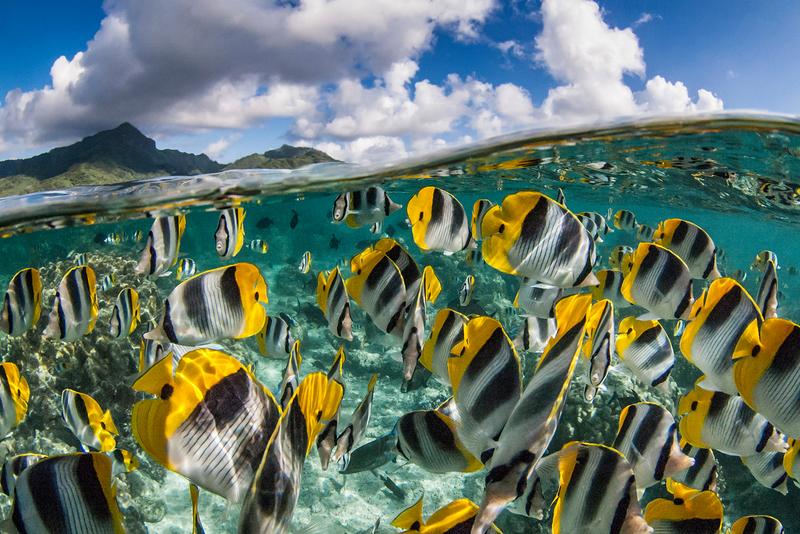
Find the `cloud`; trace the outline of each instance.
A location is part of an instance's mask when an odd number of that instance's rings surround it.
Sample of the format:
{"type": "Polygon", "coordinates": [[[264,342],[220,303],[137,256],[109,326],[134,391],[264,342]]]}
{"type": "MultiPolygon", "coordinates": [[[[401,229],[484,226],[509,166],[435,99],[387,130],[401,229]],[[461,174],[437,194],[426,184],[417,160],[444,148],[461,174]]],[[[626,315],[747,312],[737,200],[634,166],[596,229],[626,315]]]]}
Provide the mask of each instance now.
{"type": "Polygon", "coordinates": [[[241,137],[241,135],[237,133],[217,139],[209,144],[202,151],[212,159],[216,160],[220,160],[231,145],[241,137]]]}
{"type": "Polygon", "coordinates": [[[660,20],[662,17],[659,15],[654,15],[647,12],[643,12],[637,20],[633,22],[632,26],[635,28],[641,26],[650,22],[657,19],[660,20]]]}
{"type": "Polygon", "coordinates": [[[645,90],[636,95],[642,106],[644,112],[663,114],[706,112],[719,111],[723,109],[723,101],[705,89],[699,89],[697,100],[693,102],[689,96],[687,87],[680,81],[672,83],[660,76],[655,76],[646,83],[645,90]]]}
{"type": "Polygon", "coordinates": [[[522,44],[517,41],[513,40],[506,40],[499,42],[493,43],[493,46],[499,50],[505,55],[512,56],[517,58],[521,58],[525,56],[525,48],[522,44]]]}

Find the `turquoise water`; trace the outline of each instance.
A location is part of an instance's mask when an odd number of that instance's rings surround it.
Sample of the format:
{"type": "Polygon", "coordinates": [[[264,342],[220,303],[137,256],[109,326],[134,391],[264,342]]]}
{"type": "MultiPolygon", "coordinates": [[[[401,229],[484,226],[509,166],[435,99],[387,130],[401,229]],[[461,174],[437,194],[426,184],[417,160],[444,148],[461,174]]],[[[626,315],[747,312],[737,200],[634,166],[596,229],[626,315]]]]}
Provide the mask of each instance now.
{"type": "MultiPolygon", "coordinates": [[[[800,177],[800,128],[792,121],[742,118],[681,123],[627,125],[594,131],[518,136],[472,149],[385,168],[362,169],[329,165],[288,173],[256,171],[204,178],[177,179],[59,194],[0,200],[0,220],[9,236],[0,242],[5,260],[0,268],[0,284],[5,284],[19,268],[41,268],[45,295],[40,324],[21,338],[0,337],[4,359],[17,363],[32,387],[27,419],[0,444],[0,455],[27,452],[54,454],[77,450],[77,441],[61,423],[59,401],[60,390],[69,387],[91,394],[103,408],[109,408],[120,431],[118,445],[134,452],[142,466],[118,482],[120,503],[129,532],[186,532],[191,510],[186,480],[158,465],[140,449],[130,434],[130,406],[143,395],[129,389],[137,370],[139,342],[149,320],[156,319],[164,299],[178,282],[173,275],[149,281],[132,273],[144,242],[131,239],[137,229],[146,235],[154,214],[186,214],[186,231],[181,243],[181,256],[195,260],[198,272],[237,262],[251,262],[260,268],[269,286],[269,315],[286,314],[294,321],[293,333],[302,345],[303,373],[327,369],[340,342],[331,335],[315,300],[316,273],[343,264],[378,238],[367,229],[331,224],[331,211],[336,194],[378,182],[403,209],[387,217],[382,230],[404,245],[420,265],[432,265],[444,286],[438,301],[428,309],[429,327],[438,308],[458,305],[458,291],[466,275],[475,274],[476,286],[469,312],[497,317],[513,338],[523,320],[512,304],[518,282],[484,264],[468,265],[463,254],[422,253],[414,243],[406,221],[405,204],[422,186],[435,185],[453,193],[468,211],[479,197],[499,203],[506,195],[523,190],[540,191],[554,198],[561,187],[572,212],[631,209],[639,222],[654,226],[665,218],[680,217],[702,226],[724,252],[719,264],[722,273],[746,272],[744,286],[755,296],[761,274],[748,269],[755,255],[764,248],[776,252],[780,263],[779,316],[798,322],[800,246],[798,217],[800,177]],[[94,332],[74,343],[41,340],[56,284],[73,263],[71,252],[86,253],[99,278],[116,272],[118,281],[112,290],[99,293],[100,317],[94,332]],[[245,242],[259,238],[270,245],[266,255],[244,248],[235,258],[223,263],[213,249],[220,208],[235,201],[245,208],[245,242]],[[108,320],[117,292],[125,284],[140,289],[143,323],[128,340],[114,341],[108,334],[108,320]],[[311,273],[303,274],[297,269],[304,250],[312,253],[311,273]],[[103,242],[111,232],[126,236],[119,245],[103,242]],[[111,195],[103,213],[90,208],[111,195]]],[[[426,516],[453,499],[465,496],[480,504],[485,473],[434,475],[400,459],[378,468],[403,490],[403,497],[391,492],[373,472],[339,475],[334,465],[324,473],[313,450],[306,461],[302,489],[293,525],[319,532],[370,532],[379,518],[378,532],[395,532],[389,521],[424,493],[426,516]]],[[[432,409],[449,396],[448,389],[434,380],[416,390],[401,394],[400,344],[373,328],[368,317],[353,303],[354,342],[346,342],[345,395],[341,411],[345,420],[362,397],[371,374],[379,374],[366,442],[389,432],[399,416],[414,409],[432,409]]],[[[582,398],[583,385],[575,379],[550,452],[573,439],[611,444],[620,409],[631,402],[654,399],[673,412],[679,395],[666,395],[635,383],[623,373],[609,377],[608,390],[588,406],[582,398]]],[[[757,484],[738,458],[717,454],[726,525],[744,514],[771,514],[781,519],[788,532],[800,531],[796,510],[800,489],[791,483],[785,496],[757,484]]],[[[254,367],[256,377],[276,393],[286,361],[259,356],[255,338],[222,342],[226,351],[254,367]]],[[[239,507],[201,490],[200,515],[207,532],[235,532],[239,507]]],[[[549,531],[549,519],[540,522],[505,512],[496,523],[506,532],[549,531]]],[[[682,395],[700,374],[680,354],[677,338],[672,340],[677,362],[672,375],[682,395]]],[[[607,268],[609,251],[618,244],[636,245],[635,235],[616,230],[598,245],[598,268],[607,268]]],[[[642,505],[666,491],[657,486],[644,494],[642,505]]],[[[523,367],[528,375],[536,359],[527,354],[523,367]]],[[[704,285],[695,281],[695,297],[704,285]]]]}

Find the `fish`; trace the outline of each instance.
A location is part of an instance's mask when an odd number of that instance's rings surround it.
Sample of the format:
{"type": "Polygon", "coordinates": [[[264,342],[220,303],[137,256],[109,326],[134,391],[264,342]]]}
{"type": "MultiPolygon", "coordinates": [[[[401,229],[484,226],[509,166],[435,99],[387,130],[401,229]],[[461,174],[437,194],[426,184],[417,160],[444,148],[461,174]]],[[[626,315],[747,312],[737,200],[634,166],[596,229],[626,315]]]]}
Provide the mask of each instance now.
{"type": "Polygon", "coordinates": [[[256,226],[259,229],[268,229],[272,226],[273,222],[273,221],[270,217],[266,216],[264,217],[263,217],[257,221],[256,226]]]}
{"type": "Polygon", "coordinates": [[[426,266],[423,271],[422,282],[418,288],[416,298],[412,305],[407,308],[403,334],[403,343],[401,349],[401,355],[403,363],[403,376],[402,391],[407,391],[416,369],[423,347],[427,318],[427,302],[435,302],[441,290],[441,284],[432,267],[426,266]]]}
{"type": "Polygon", "coordinates": [[[355,266],[351,261],[351,273],[354,275],[344,281],[347,292],[367,314],[375,325],[382,331],[397,337],[401,337],[405,327],[406,293],[406,286],[400,270],[395,262],[391,260],[387,254],[379,250],[370,250],[359,255],[355,266]]]}
{"type": "Polygon", "coordinates": [[[591,304],[591,295],[581,294],[565,298],[556,305],[556,320],[558,331],[537,363],[535,373],[512,410],[496,442],[496,446],[491,456],[489,472],[486,476],[484,494],[473,532],[484,532],[504,508],[518,496],[532,470],[545,452],[556,430],[584,338],[587,317],[591,304]]]}
{"type": "Polygon", "coordinates": [[[564,192],[562,188],[558,188],[556,198],[556,202],[557,202],[563,206],[566,207],[566,201],[564,192]]]}
{"type": "Polygon", "coordinates": [[[749,456],[763,452],[785,452],[788,447],[781,435],[765,417],[755,412],[738,396],[732,396],[722,392],[705,390],[696,384],[693,389],[679,399],[678,412],[681,417],[679,424],[679,431],[682,438],[688,443],[699,448],[709,448],[734,456],[749,456]]]}
{"type": "Polygon", "coordinates": [[[294,230],[298,224],[299,220],[299,216],[297,211],[293,209],[290,211],[292,212],[292,216],[289,223],[290,229],[294,230]]]}
{"type": "Polygon", "coordinates": [[[177,265],[176,274],[176,280],[180,281],[185,279],[190,278],[196,274],[196,264],[194,260],[189,258],[183,258],[178,261],[177,265]]]}
{"type": "Polygon", "coordinates": [[[434,473],[462,472],[467,473],[479,470],[484,465],[465,446],[457,435],[457,423],[450,417],[436,410],[420,410],[407,413],[400,417],[396,423],[397,441],[396,449],[401,456],[426,471],[434,473]]]}
{"type": "Polygon", "coordinates": [[[0,311],[0,330],[11,336],[20,336],[35,326],[41,316],[42,284],[39,270],[34,268],[26,268],[17,272],[11,279],[4,297],[2,309],[0,311]]]}
{"type": "Polygon", "coordinates": [[[640,492],[664,479],[685,471],[694,465],[694,460],[680,449],[677,433],[677,425],[672,415],[663,407],[655,403],[641,402],[625,406],[619,416],[618,433],[611,447],[622,453],[634,470],[636,485],[640,492]]]}
{"type": "Polygon", "coordinates": [[[406,209],[408,217],[412,224],[411,230],[414,242],[422,251],[438,251],[446,253],[458,252],[475,246],[470,229],[470,223],[463,206],[452,194],[440,188],[429,186],[418,191],[408,202],[406,209]]]}
{"type": "Polygon", "coordinates": [[[377,374],[373,374],[369,382],[365,396],[353,412],[348,424],[336,437],[336,449],[333,455],[333,460],[337,462],[341,462],[345,465],[349,464],[351,451],[358,445],[363,437],[369,424],[371,415],[374,390],[377,380],[377,374]]]}
{"type": "Polygon", "coordinates": [[[740,269],[738,269],[731,273],[730,277],[734,279],[740,283],[743,283],[747,278],[747,272],[744,271],[740,269]]]}
{"type": "Polygon", "coordinates": [[[636,228],[636,239],[641,242],[647,242],[652,241],[656,231],[655,229],[648,225],[643,224],[639,224],[636,228]]]}
{"type": "Polygon", "coordinates": [[[192,505],[192,534],[206,534],[200,519],[198,507],[199,493],[199,489],[196,484],[190,483],[189,486],[191,503],[192,505]]]}
{"type": "Polygon", "coordinates": [[[62,532],[67,533],[90,532],[125,533],[122,515],[118,507],[112,482],[112,460],[106,454],[94,452],[52,456],[39,461],[22,471],[16,482],[10,520],[18,532],[62,532]]]}
{"type": "Polygon", "coordinates": [[[736,388],[746,404],[755,411],[761,414],[788,436],[794,438],[800,437],[800,408],[798,404],[797,384],[800,379],[800,326],[786,319],[774,318],[765,320],[760,331],[761,340],[740,353],[734,355],[735,362],[733,371],[736,388]]]}
{"type": "Polygon", "coordinates": [[[352,450],[347,458],[347,462],[342,462],[339,473],[344,474],[352,474],[378,468],[394,460],[397,456],[396,447],[398,439],[395,426],[393,430],[383,436],[373,440],[362,446],[352,450]]]}
{"type": "Polygon", "coordinates": [[[107,244],[118,245],[122,243],[124,239],[124,235],[119,232],[114,232],[107,234],[103,242],[107,244]]]}
{"type": "Polygon", "coordinates": [[[583,211],[575,215],[584,220],[591,220],[597,229],[598,233],[598,238],[602,243],[602,238],[612,232],[613,228],[608,223],[605,216],[597,212],[583,211]]]}
{"type": "Polygon", "coordinates": [[[594,219],[588,216],[579,213],[575,215],[584,227],[591,237],[594,243],[603,242],[601,231],[594,219]]]}
{"type": "Polygon", "coordinates": [[[622,308],[630,307],[630,303],[622,296],[621,289],[622,283],[624,276],[621,271],[613,269],[604,269],[596,273],[599,283],[597,286],[590,288],[593,299],[598,300],[609,299],[617,309],[622,308]]]}
{"type": "MultiPolygon", "coordinates": [[[[143,373],[153,365],[167,355],[164,345],[156,341],[142,338],[140,342],[140,347],[138,369],[139,374],[143,373]]],[[[153,326],[151,323],[151,329],[153,326]]],[[[166,345],[169,346],[168,342],[166,345]]]]}
{"type": "Polygon", "coordinates": [[[628,210],[618,210],[613,217],[613,224],[616,229],[627,231],[635,231],[638,225],[635,214],[628,210]]]}
{"type": "Polygon", "coordinates": [[[310,271],[312,260],[312,256],[310,251],[305,251],[302,256],[299,264],[298,269],[301,273],[306,274],[310,271]]]}
{"type": "Polygon", "coordinates": [[[713,241],[706,231],[694,223],[680,219],[668,219],[659,223],[653,238],[654,242],[672,251],[682,259],[687,265],[693,278],[702,279],[713,281],[721,276],[717,267],[717,248],[713,241]]]}
{"type": "Polygon", "coordinates": [[[757,254],[755,258],[750,267],[751,270],[758,270],[764,272],[771,261],[777,269],[781,268],[779,266],[777,255],[773,252],[769,250],[763,250],[757,254]]]}
{"type": "Polygon", "coordinates": [[[110,332],[113,338],[121,338],[129,336],[134,332],[138,325],[140,320],[140,310],[139,297],[138,292],[134,289],[129,287],[122,290],[118,293],[114,307],[112,311],[110,323],[110,332]]]}
{"type": "Polygon", "coordinates": [[[500,322],[493,318],[485,316],[477,316],[470,319],[463,328],[463,340],[452,346],[451,355],[447,363],[449,376],[459,420],[458,435],[470,452],[479,457],[490,448],[500,433],[520,398],[522,391],[521,362],[513,344],[500,322]]]}
{"type": "Polygon", "coordinates": [[[552,519],[552,529],[553,533],[623,532],[631,534],[643,534],[653,532],[644,519],[636,494],[635,479],[632,467],[619,451],[603,445],[580,442],[569,442],[562,447],[558,460],[559,486],[552,519]]]}
{"type": "Polygon", "coordinates": [[[305,377],[282,414],[277,428],[271,436],[256,473],[243,501],[239,521],[239,532],[268,534],[288,531],[301,486],[304,461],[315,442],[318,433],[333,416],[338,412],[344,391],[342,384],[330,379],[323,373],[312,373],[305,377]]]}
{"type": "MultiPolygon", "coordinates": [[[[339,410],[335,415],[327,422],[317,436],[316,441],[316,446],[321,466],[324,472],[327,470],[332,456],[337,443],[337,435],[340,416],[339,410]]],[[[344,392],[345,386],[343,376],[343,368],[346,356],[343,346],[340,346],[334,357],[333,362],[327,374],[329,380],[333,380],[341,384],[344,392]]]]}
{"type": "Polygon", "coordinates": [[[380,234],[382,229],[382,222],[379,221],[372,224],[369,229],[370,233],[375,234],[380,234]]]}
{"type": "Polygon", "coordinates": [[[248,248],[254,252],[262,254],[266,254],[269,250],[269,246],[266,242],[259,238],[250,241],[247,245],[248,248]]]}
{"type": "Polygon", "coordinates": [[[628,246],[624,245],[620,245],[613,248],[611,253],[609,257],[609,263],[610,267],[615,268],[621,268],[625,263],[625,257],[630,254],[633,254],[634,250],[633,247],[628,246]]]}
{"type": "Polygon", "coordinates": [[[74,259],[76,266],[84,266],[88,265],[88,257],[86,253],[78,253],[74,254],[74,259]]]}
{"type": "Polygon", "coordinates": [[[782,524],[778,519],[771,516],[763,515],[748,515],[737,519],[732,525],[729,534],[784,534],[784,528],[782,524]]]}
{"type": "Polygon", "coordinates": [[[43,333],[45,337],[67,341],[76,341],[93,330],[98,314],[98,299],[96,289],[96,276],[94,270],[88,266],[72,267],[63,277],[59,285],[54,299],[47,326],[43,333]]]}
{"type": "Polygon", "coordinates": [[[479,243],[483,238],[481,228],[484,216],[495,204],[491,201],[486,199],[479,199],[473,204],[471,220],[471,234],[474,241],[479,243]]]}
{"type": "Polygon", "coordinates": [[[353,341],[352,322],[350,311],[350,302],[345,283],[338,266],[327,272],[322,272],[318,274],[316,294],[317,303],[328,323],[329,331],[335,336],[349,341],[353,341]]]}
{"type": "Polygon", "coordinates": [[[218,224],[214,235],[215,241],[215,249],[219,257],[223,259],[229,259],[235,257],[240,251],[244,244],[244,236],[245,238],[244,226],[245,212],[244,208],[238,207],[224,209],[220,214],[218,224]]]}
{"type": "Polygon", "coordinates": [[[61,397],[62,419],[67,427],[81,443],[84,450],[90,449],[102,452],[112,451],[116,446],[115,436],[119,434],[109,410],[103,411],[97,401],[87,394],[70,389],[63,389],[61,397]]]}
{"type": "Polygon", "coordinates": [[[376,250],[384,252],[397,266],[402,276],[406,289],[407,299],[406,304],[410,307],[416,295],[418,287],[422,279],[422,271],[416,262],[406,249],[395,240],[390,238],[382,238],[362,252],[351,259],[351,270],[355,271],[362,260],[371,250],[376,250]]]}
{"type": "Polygon", "coordinates": [[[290,354],[294,342],[294,338],[291,333],[290,328],[286,321],[279,316],[267,316],[262,329],[257,335],[258,348],[261,355],[274,358],[283,358],[290,354]]]}
{"type": "Polygon", "coordinates": [[[336,236],[332,234],[329,243],[329,248],[334,250],[338,250],[340,243],[340,241],[336,236]]]}
{"type": "Polygon", "coordinates": [[[379,479],[383,483],[385,488],[389,490],[394,497],[402,502],[406,497],[406,492],[399,486],[389,477],[385,474],[377,473],[373,471],[373,472],[379,479]]]}
{"type": "Polygon", "coordinates": [[[490,209],[484,218],[482,228],[483,237],[482,248],[484,262],[503,273],[527,277],[541,284],[564,288],[591,286],[597,285],[597,279],[592,272],[596,259],[596,253],[594,241],[578,219],[568,210],[548,197],[536,192],[519,192],[506,197],[501,204],[490,209]]]}
{"type": "Polygon", "coordinates": [[[147,339],[193,346],[228,338],[240,339],[255,335],[262,330],[267,315],[265,307],[268,301],[266,283],[257,266],[249,263],[238,263],[202,272],[176,286],[166,299],[159,323],[143,336],[147,339]]]}
{"type": "MultiPolygon", "coordinates": [[[[473,525],[479,507],[468,499],[464,498],[452,501],[436,511],[427,520],[423,520],[423,496],[416,503],[399,514],[392,520],[391,525],[402,530],[404,534],[453,534],[469,532],[473,525]]],[[[502,533],[493,523],[490,527],[491,532],[502,533]]]]}
{"type": "Polygon", "coordinates": [[[101,289],[103,292],[107,292],[111,290],[116,284],[116,278],[115,274],[107,274],[102,277],[101,283],[101,289]]]}
{"type": "Polygon", "coordinates": [[[475,279],[474,275],[468,275],[463,282],[459,291],[459,304],[462,306],[467,306],[471,301],[475,286],[475,279]]]}
{"type": "Polygon", "coordinates": [[[723,506],[718,496],[713,491],[699,491],[685,486],[673,481],[667,484],[668,491],[672,494],[672,499],[658,498],[648,503],[644,513],[645,520],[656,532],[668,534],[682,534],[690,532],[694,534],[716,534],[720,532],[723,524],[723,506]]]}
{"type": "Polygon", "coordinates": [[[12,362],[2,362],[0,366],[0,438],[4,438],[25,419],[25,416],[28,412],[28,401],[31,395],[31,390],[27,380],[20,373],[16,364],[12,362]]]}
{"type": "Polygon", "coordinates": [[[651,387],[659,387],[664,391],[667,386],[667,380],[675,363],[674,352],[668,334],[660,323],[654,320],[642,321],[632,317],[626,317],[619,323],[616,344],[616,351],[621,361],[634,375],[637,379],[651,387]]]}
{"type": "Polygon", "coordinates": [[[693,303],[692,280],[687,265],[671,251],[653,243],[641,243],[629,259],[621,287],[622,296],[629,302],[645,308],[648,313],[639,318],[646,319],[688,319],[693,303]]]}
{"type": "Polygon", "coordinates": [[[583,354],[589,361],[589,380],[584,389],[584,398],[590,403],[605,379],[611,364],[612,357],[615,350],[616,334],[613,303],[605,298],[593,304],[589,312],[586,325],[587,340],[583,343],[583,354]]]}
{"type": "Polygon", "coordinates": [[[144,232],[140,229],[137,229],[131,236],[131,237],[134,242],[138,242],[142,240],[144,236],[144,232]]]}
{"type": "Polygon", "coordinates": [[[135,440],[151,458],[166,468],[183,476],[200,487],[236,503],[243,499],[261,460],[269,438],[277,426],[281,411],[274,397],[237,359],[223,352],[210,349],[198,349],[184,355],[175,369],[172,358],[163,358],[149,369],[134,382],[132,389],[156,396],[135,403],[132,410],[131,427],[135,440]],[[198,440],[197,435],[207,439],[198,440]]]}
{"type": "Polygon", "coordinates": [[[180,244],[186,225],[186,219],[184,215],[156,218],[147,236],[146,243],[136,268],[136,272],[151,277],[157,277],[165,273],[177,262],[180,249],[180,244]]]}
{"type": "Polygon", "coordinates": [[[746,466],[758,483],[783,495],[788,495],[788,474],[784,466],[784,460],[785,454],[781,452],[764,452],[754,455],[741,458],[742,463],[746,466]]]}
{"type": "Polygon", "coordinates": [[[469,249],[465,256],[465,260],[468,265],[474,268],[478,266],[483,259],[482,252],[480,248],[474,249],[469,249]]]}
{"type": "Polygon", "coordinates": [[[718,468],[715,456],[711,449],[695,447],[681,438],[680,445],[682,452],[694,460],[694,465],[688,469],[675,475],[671,478],[684,485],[701,491],[708,490],[716,492],[717,488],[717,482],[718,468]]]}
{"type": "Polygon", "coordinates": [[[526,316],[524,320],[521,328],[513,342],[517,351],[529,351],[535,353],[539,353],[543,352],[549,341],[556,333],[557,329],[556,320],[553,318],[543,318],[530,316],[526,316]]]}
{"type": "Polygon", "coordinates": [[[760,331],[763,319],[756,303],[741,284],[730,278],[720,278],[713,281],[694,304],[690,313],[690,320],[686,325],[680,340],[680,349],[685,358],[703,372],[705,377],[705,388],[717,390],[733,395],[738,393],[734,378],[734,358],[744,355],[748,355],[754,346],[760,343],[760,331]]]}
{"type": "Polygon", "coordinates": [[[563,289],[544,286],[523,278],[520,282],[520,286],[514,301],[514,307],[523,309],[526,316],[544,318],[554,318],[554,313],[555,305],[564,295],[563,289]]]}
{"type": "MultiPolygon", "coordinates": [[[[285,409],[299,385],[300,379],[300,367],[302,363],[302,355],[300,349],[300,340],[295,340],[291,350],[287,359],[287,364],[284,370],[281,383],[278,389],[280,393],[279,402],[281,409],[285,409]]],[[[343,352],[341,348],[339,352],[343,352]]]]}
{"type": "Polygon", "coordinates": [[[130,452],[124,449],[117,448],[105,453],[112,461],[112,476],[117,476],[123,473],[129,473],[137,469],[140,464],[134,455],[130,452]]]}
{"type": "Polygon", "coordinates": [[[778,286],[777,267],[771,260],[766,266],[759,287],[756,299],[757,305],[764,319],[768,319],[777,317],[778,295],[778,286]]]}
{"type": "Polygon", "coordinates": [[[449,308],[444,308],[437,312],[430,334],[423,347],[419,362],[424,368],[432,372],[440,382],[446,385],[450,385],[450,380],[448,368],[448,362],[453,347],[464,339],[464,328],[468,321],[467,317],[461,313],[449,308]]]}
{"type": "Polygon", "coordinates": [[[0,475],[0,490],[9,497],[13,497],[14,487],[19,476],[25,469],[47,457],[46,455],[33,453],[25,453],[9,457],[4,461],[0,475]]]}
{"type": "Polygon", "coordinates": [[[371,225],[382,221],[388,216],[400,209],[402,205],[395,203],[380,186],[371,186],[366,189],[342,193],[334,200],[332,218],[334,223],[344,222],[348,227],[355,228],[371,225]]]}

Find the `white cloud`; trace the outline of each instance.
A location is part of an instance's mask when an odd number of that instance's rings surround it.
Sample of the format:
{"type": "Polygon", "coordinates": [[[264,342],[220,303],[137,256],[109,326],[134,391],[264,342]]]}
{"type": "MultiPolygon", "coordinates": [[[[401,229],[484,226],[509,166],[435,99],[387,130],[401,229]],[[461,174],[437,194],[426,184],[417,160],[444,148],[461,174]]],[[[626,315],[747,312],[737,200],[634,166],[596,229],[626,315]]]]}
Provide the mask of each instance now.
{"type": "Polygon", "coordinates": [[[646,82],[645,91],[639,92],[637,96],[643,107],[644,112],[667,114],[720,111],[723,107],[723,101],[705,89],[699,89],[697,100],[693,102],[689,96],[688,88],[680,81],[672,83],[660,76],[656,76],[646,82]]]}
{"type": "Polygon", "coordinates": [[[241,137],[240,134],[234,134],[217,139],[210,143],[202,151],[212,159],[217,160],[223,159],[224,155],[230,146],[241,137]]]}
{"type": "Polygon", "coordinates": [[[500,41],[492,45],[499,50],[504,54],[519,58],[524,57],[525,53],[525,49],[523,45],[517,41],[513,40],[500,41]]]}
{"type": "Polygon", "coordinates": [[[656,19],[661,19],[661,16],[652,14],[647,12],[643,12],[637,20],[633,22],[632,27],[638,27],[642,25],[646,24],[656,19]]]}

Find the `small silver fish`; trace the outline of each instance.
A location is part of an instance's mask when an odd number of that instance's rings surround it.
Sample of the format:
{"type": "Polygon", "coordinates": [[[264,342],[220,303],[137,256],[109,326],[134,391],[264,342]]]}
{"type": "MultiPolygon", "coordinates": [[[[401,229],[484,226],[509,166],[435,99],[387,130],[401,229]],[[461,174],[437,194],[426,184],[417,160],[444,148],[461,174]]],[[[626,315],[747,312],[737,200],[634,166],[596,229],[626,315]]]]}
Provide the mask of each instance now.
{"type": "Polygon", "coordinates": [[[312,260],[311,251],[305,251],[298,266],[298,270],[302,273],[305,274],[309,272],[311,267],[312,260]]]}
{"type": "Polygon", "coordinates": [[[472,296],[474,291],[475,283],[475,277],[472,275],[468,275],[465,279],[460,289],[459,294],[459,302],[461,306],[467,306],[470,304],[472,296]]]}

